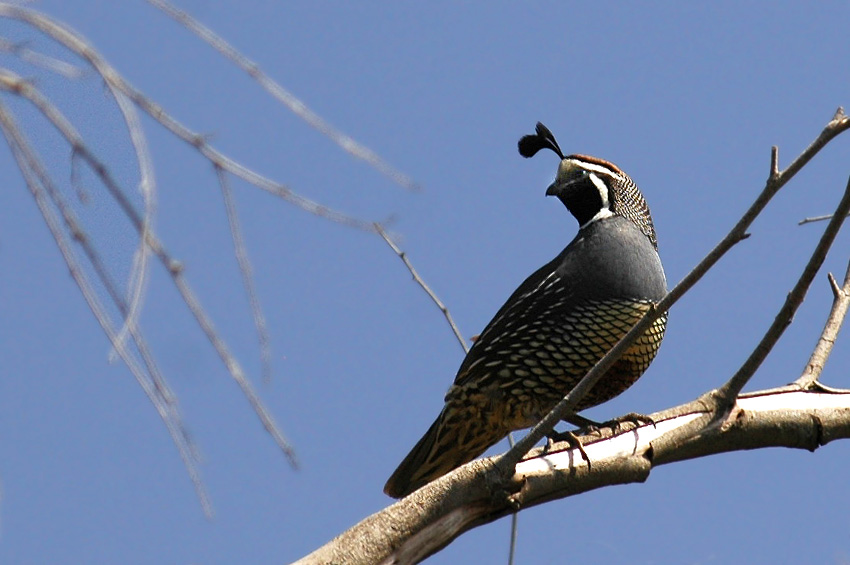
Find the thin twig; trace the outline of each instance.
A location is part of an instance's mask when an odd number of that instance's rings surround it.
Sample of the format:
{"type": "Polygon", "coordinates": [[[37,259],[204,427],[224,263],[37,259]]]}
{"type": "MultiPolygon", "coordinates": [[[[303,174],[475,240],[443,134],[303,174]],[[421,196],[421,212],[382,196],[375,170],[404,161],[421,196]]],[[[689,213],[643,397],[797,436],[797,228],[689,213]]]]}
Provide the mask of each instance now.
{"type": "Polygon", "coordinates": [[[848,267],[842,286],[839,287],[833,276],[829,273],[829,282],[833,292],[834,298],[832,306],[823,330],[803,373],[795,382],[803,389],[807,389],[817,382],[834,345],[850,306],[850,263],[848,267]]]}
{"type": "Polygon", "coordinates": [[[0,51],[10,53],[20,57],[20,59],[26,62],[53,72],[71,80],[81,78],[84,74],[81,68],[64,61],[39,53],[28,48],[25,43],[20,43],[12,42],[4,38],[0,38],[0,51]]]}
{"type": "Polygon", "coordinates": [[[182,273],[182,268],[178,265],[172,265],[172,278],[189,309],[195,317],[197,322],[209,341],[213,346],[230,374],[241,390],[264,427],[287,458],[294,469],[298,467],[295,451],[290,443],[279,428],[254,389],[237,360],[230,352],[225,342],[219,335],[206,311],[201,305],[182,273]]]}
{"type": "MultiPolygon", "coordinates": [[[[145,137],[138,119],[135,108],[123,94],[113,88],[112,92],[126,125],[138,161],[141,179],[139,189],[143,197],[145,212],[141,223],[142,231],[128,279],[128,308],[123,328],[118,332],[117,342],[122,343],[135,324],[141,309],[147,275],[147,255],[146,234],[150,231],[155,211],[155,186],[153,170],[145,137]]],[[[4,83],[16,78],[13,73],[4,73],[4,83]]],[[[18,78],[17,83],[24,83],[18,78]]]]}
{"type": "MultiPolygon", "coordinates": [[[[832,119],[813,142],[783,171],[774,173],[773,168],[764,188],[751,206],[732,229],[708,254],[704,259],[635,324],[632,328],[545,417],[509,450],[498,459],[499,470],[505,476],[510,476],[517,462],[559,422],[573,412],[578,403],[637,338],[643,335],[660,315],[665,312],[699,281],[712,266],[736,244],[747,237],[746,230],[778,191],[816,154],[833,138],[850,127],[850,121],[840,107],[832,119]]],[[[771,161],[777,160],[777,150],[772,150],[771,161]]]]}
{"type": "MultiPolygon", "coordinates": [[[[67,119],[27,81],[8,71],[0,71],[0,88],[18,94],[33,104],[60,132],[72,147],[72,164],[80,157],[87,161],[108,189],[126,210],[135,211],[123,191],[112,179],[105,165],[96,158],[67,119]]],[[[48,177],[44,174],[41,182],[64,220],[68,232],[84,252],[98,279],[104,287],[108,295],[125,320],[129,317],[130,308],[105,267],[99,255],[70,207],[63,199],[60,192],[54,188],[48,177]]],[[[182,421],[175,396],[158,366],[144,336],[135,324],[128,325],[129,331],[151,381],[169,412],[169,416],[176,424],[181,439],[176,441],[178,449],[193,453],[196,448],[182,421]]],[[[133,364],[127,364],[138,380],[143,378],[143,372],[133,364]]],[[[190,469],[190,475],[195,483],[200,484],[198,471],[190,469]]],[[[201,500],[206,512],[211,516],[211,507],[208,500],[201,500]]],[[[141,217],[135,216],[136,220],[141,224],[141,217]]],[[[140,381],[144,389],[146,383],[140,381]]],[[[172,426],[167,420],[166,426],[172,426]]]]}
{"type": "Polygon", "coordinates": [[[215,166],[215,170],[221,190],[234,248],[235,255],[242,278],[257,333],[260,348],[263,378],[264,382],[269,383],[272,377],[270,339],[265,318],[254,283],[253,270],[245,242],[238,214],[226,172],[215,166]]]}
{"type": "MultiPolygon", "coordinates": [[[[73,278],[95,318],[120,356],[160,415],[177,447],[206,515],[212,517],[213,510],[199,471],[194,451],[181,421],[174,402],[162,396],[158,387],[154,385],[127,349],[118,339],[107,314],[96,293],[79,263],[54,211],[50,206],[48,192],[44,187],[52,184],[42,165],[4,105],[0,101],[0,125],[9,144],[20,171],[48,227],[73,278]]],[[[80,231],[75,229],[72,216],[69,231],[80,241],[80,231]]]]}
{"type": "Polygon", "coordinates": [[[257,64],[238,51],[221,37],[187,13],[181,10],[164,0],[148,0],[148,3],[166,14],[188,30],[196,35],[228,59],[237,65],[269,93],[312,127],[330,139],[345,151],[357,158],[363,160],[396,183],[409,190],[418,190],[419,186],[411,178],[390,165],[373,151],[335,128],[311,110],[300,100],[263,72],[257,64]]]}
{"type": "MultiPolygon", "coordinates": [[[[46,98],[29,82],[14,73],[7,70],[0,70],[0,88],[19,95],[34,105],[50,122],[68,142],[72,151],[72,159],[81,158],[86,161],[107,189],[137,231],[141,232],[143,225],[143,217],[136,209],[123,189],[114,179],[106,165],[95,156],[71,122],[46,98]]],[[[153,233],[148,233],[148,244],[157,253],[165,253],[164,249],[153,233]]]]}
{"type": "MultiPolygon", "coordinates": [[[[129,298],[123,327],[118,334],[119,343],[123,342],[128,332],[132,332],[141,309],[147,272],[148,245],[152,237],[152,225],[155,212],[155,186],[153,178],[153,169],[144,134],[141,129],[135,109],[119,91],[115,95],[129,132],[137,157],[141,178],[139,189],[142,194],[145,207],[144,215],[138,214],[122,189],[112,182],[105,183],[125,211],[133,211],[129,214],[140,234],[138,246],[130,273],[128,289],[129,298]]],[[[103,178],[109,176],[104,165],[95,159],[76,130],[60,111],[36,90],[32,84],[13,72],[0,69],[0,89],[19,95],[33,104],[63,135],[72,147],[72,156],[80,155],[90,162],[97,173],[103,178]]]]}
{"type": "Polygon", "coordinates": [[[833,214],[824,215],[804,218],[798,222],[798,225],[803,225],[816,222],[828,220],[832,218],[833,214]]]}
{"type": "Polygon", "coordinates": [[[778,146],[772,146],[771,149],[770,165],[769,178],[776,178],[779,174],[779,164],[778,162],[779,158],[778,151],[778,146]]]}
{"type": "Polygon", "coordinates": [[[514,565],[515,561],[515,557],[517,544],[518,530],[518,512],[514,512],[516,513],[511,514],[511,526],[510,541],[508,561],[508,565],[514,565]]]}
{"type": "Polygon", "coordinates": [[[144,208],[137,248],[134,254],[132,264],[128,278],[128,307],[123,326],[118,333],[117,342],[121,343],[129,332],[135,327],[142,308],[148,273],[148,261],[149,257],[148,236],[153,233],[153,227],[156,211],[156,187],[153,163],[147,145],[147,139],[141,127],[136,109],[121,92],[112,92],[124,119],[137,159],[140,174],[139,191],[142,196],[144,208]]]}
{"type": "MultiPolygon", "coordinates": [[[[148,232],[147,237],[147,244],[169,273],[183,300],[221,359],[231,376],[238,384],[263,425],[289,460],[293,467],[297,466],[293,448],[277,426],[247,380],[239,363],[232,355],[219,335],[182,273],[182,263],[172,258],[153,232],[148,232]]],[[[92,154],[68,120],[33,89],[26,81],[16,80],[8,74],[0,73],[0,87],[20,94],[35,104],[72,146],[72,151],[88,162],[139,233],[143,233],[143,219],[118,184],[114,181],[105,165],[92,154]]],[[[0,3],[0,15],[4,15],[4,10],[9,7],[0,3]]]]}
{"type": "Polygon", "coordinates": [[[786,298],[785,302],[761,340],[744,363],[728,382],[719,389],[720,394],[731,399],[735,399],[775,345],[791,322],[795,312],[803,301],[808,289],[821,266],[845,219],[850,208],[850,178],[833,218],[827,226],[820,240],[796,284],[786,298]]]}
{"type": "MultiPolygon", "coordinates": [[[[470,350],[459,329],[455,323],[448,309],[421,277],[411,263],[406,253],[398,247],[379,223],[375,223],[375,228],[377,232],[403,262],[411,274],[414,280],[426,293],[436,305],[445,317],[452,331],[466,354],[470,350]]],[[[508,565],[513,565],[515,557],[518,529],[518,514],[514,513],[511,517],[511,529],[508,561],[508,565]]],[[[510,448],[514,448],[515,440],[512,432],[508,434],[508,440],[510,448]]]]}
{"type": "Polygon", "coordinates": [[[250,183],[283,199],[312,214],[334,222],[365,231],[374,231],[372,223],[348,215],[330,208],[297,193],[285,185],[274,181],[262,175],[234,160],[212,147],[201,134],[193,131],[174,118],[161,107],[128,82],[83,38],[74,32],[44,15],[37,12],[6,3],[0,2],[0,16],[22,21],[36,28],[89,62],[113,92],[118,91],[130,98],[141,109],[173,134],[197,150],[214,165],[219,167],[250,183]]]}
{"type": "MultiPolygon", "coordinates": [[[[8,71],[0,71],[0,88],[19,95],[34,105],[54,126],[72,147],[72,164],[80,157],[89,164],[139,231],[143,224],[142,218],[135,209],[122,189],[112,178],[107,167],[91,152],[77,131],[58,109],[45,98],[28,82],[8,71]]],[[[68,229],[83,250],[112,300],[126,320],[129,315],[129,307],[105,268],[97,252],[90,243],[79,223],[68,206],[60,199],[58,191],[52,190],[53,200],[65,219],[68,229]]],[[[175,398],[162,377],[141,335],[132,323],[130,328],[142,356],[160,393],[170,402],[174,402],[175,398]]],[[[167,261],[171,261],[153,234],[148,234],[149,243],[160,253],[165,254],[167,261]]],[[[51,184],[45,182],[45,186],[50,190],[51,184]]]]}
{"type": "Polygon", "coordinates": [[[381,224],[377,223],[373,224],[376,231],[392,249],[403,262],[410,272],[414,280],[427,294],[444,315],[450,327],[466,354],[469,349],[460,331],[456,325],[448,309],[424,281],[419,275],[407,257],[406,253],[398,247],[386,232],[381,224]]]}
{"type": "Polygon", "coordinates": [[[850,120],[844,111],[843,107],[838,107],[831,120],[817,138],[783,171],[778,175],[777,182],[781,181],[783,184],[792,177],[804,166],[833,138],[850,127],[850,120]]]}

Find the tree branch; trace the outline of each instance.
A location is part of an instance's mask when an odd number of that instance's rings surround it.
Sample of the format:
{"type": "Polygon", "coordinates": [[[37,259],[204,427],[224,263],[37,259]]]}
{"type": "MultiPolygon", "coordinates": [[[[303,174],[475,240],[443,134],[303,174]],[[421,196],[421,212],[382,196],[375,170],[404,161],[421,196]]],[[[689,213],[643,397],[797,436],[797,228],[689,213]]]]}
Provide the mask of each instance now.
{"type": "Polygon", "coordinates": [[[579,438],[594,461],[590,469],[577,450],[558,443],[553,449],[537,448],[518,464],[502,496],[493,495],[490,471],[499,461],[498,457],[476,460],[429,484],[404,499],[369,517],[296,563],[303,565],[334,563],[360,564],[375,563],[415,563],[436,552],[465,531],[529,507],[607,486],[645,481],[656,466],[726,452],[771,447],[801,448],[811,451],[833,440],[850,438],[850,390],[837,393],[802,391],[795,387],[745,395],[738,400],[733,410],[720,422],[695,437],[690,430],[690,424],[705,417],[704,403],[699,400],[652,415],[655,425],[646,425],[603,438],[587,436],[579,438]]]}
{"type": "MultiPolygon", "coordinates": [[[[71,123],[29,83],[8,72],[0,72],[0,88],[19,95],[32,103],[68,142],[74,155],[80,156],[91,166],[139,234],[140,241],[155,254],[169,274],[181,297],[207,339],[213,347],[230,375],[239,387],[263,425],[294,468],[297,464],[294,450],[258,396],[237,359],[233,356],[224,340],[219,334],[206,311],[198,299],[183,273],[182,264],[171,256],[152,230],[147,227],[151,224],[136,210],[123,190],[110,174],[104,163],[95,157],[71,123]]],[[[0,3],[0,17],[8,6],[0,3]]],[[[129,324],[130,328],[135,331],[135,324],[129,324]]],[[[124,98],[120,92],[115,96],[124,98]]]]}
{"type": "Polygon", "coordinates": [[[785,302],[766,333],[748,358],[731,379],[718,390],[719,395],[727,399],[735,398],[751,378],[790,324],[796,311],[804,299],[810,285],[821,266],[850,209],[850,180],[849,178],[844,194],[811,257],[794,287],[787,296],[785,302]]]}
{"type": "Polygon", "coordinates": [[[144,364],[143,369],[119,337],[119,331],[113,327],[108,314],[73,250],[69,235],[82,246],[86,255],[96,268],[98,275],[122,313],[126,313],[129,307],[114,287],[110,278],[101,272],[102,266],[98,255],[88,241],[70,209],[61,198],[37,156],[4,104],[0,103],[0,126],[9,144],[19,169],[72,276],[94,317],[103,330],[116,352],[127,366],[159,414],[177,447],[206,515],[212,517],[213,510],[199,471],[196,451],[186,430],[178,409],[176,399],[166,384],[147,347],[146,342],[136,326],[130,326],[130,333],[144,364]],[[62,228],[54,208],[58,211],[66,225],[68,234],[62,228]]]}
{"type": "Polygon", "coordinates": [[[116,93],[126,96],[143,111],[173,134],[197,150],[214,165],[315,215],[354,228],[367,231],[374,231],[372,223],[345,214],[301,195],[282,183],[273,181],[220,152],[207,142],[203,135],[190,129],[172,116],[163,108],[133,86],[119,73],[90,45],[79,35],[43,14],[0,1],[0,17],[15,19],[32,26],[89,62],[118,100],[116,93]]]}
{"type": "Polygon", "coordinates": [[[465,353],[467,353],[469,349],[459,329],[455,323],[448,309],[439,298],[421,277],[415,269],[404,251],[400,249],[387,233],[381,224],[376,222],[374,226],[377,232],[402,261],[412,275],[413,279],[431,299],[443,314],[453,333],[459,342],[465,353]]]}
{"type": "MultiPolygon", "coordinates": [[[[412,275],[413,279],[431,299],[443,314],[464,352],[468,354],[469,348],[460,331],[453,319],[448,309],[419,274],[413,266],[407,255],[389,236],[381,224],[375,222],[375,227],[378,233],[402,261],[412,275]]],[[[517,545],[518,523],[518,517],[515,513],[512,518],[509,548],[508,565],[513,565],[517,545]]],[[[513,448],[515,444],[513,432],[508,434],[509,447],[513,448]]]]}
{"type": "Polygon", "coordinates": [[[10,53],[19,57],[20,59],[33,65],[50,71],[60,75],[68,79],[78,79],[82,77],[84,73],[80,68],[59,59],[42,54],[32,50],[27,47],[26,43],[20,43],[12,42],[0,37],[0,52],[10,53]]]}
{"type": "Polygon", "coordinates": [[[828,275],[834,298],[832,307],[821,335],[802,375],[795,383],[805,390],[811,388],[818,380],[826,362],[829,357],[850,305],[850,263],[848,267],[843,284],[840,288],[833,276],[828,275]]]}
{"type": "Polygon", "coordinates": [[[310,109],[300,100],[263,72],[257,63],[250,60],[228,43],[221,37],[188,14],[164,0],[146,0],[150,4],[164,13],[204,41],[243,70],[266,91],[312,127],[330,139],[342,149],[355,157],[364,161],[399,185],[409,190],[420,190],[418,184],[409,177],[386,162],[373,151],[335,128],[310,109]]]}
{"type": "Polygon", "coordinates": [[[254,322],[260,348],[263,378],[264,382],[269,383],[272,377],[270,339],[264,314],[254,282],[253,270],[245,242],[241,224],[227,174],[222,168],[214,167],[222,194],[226,214],[239,270],[242,276],[243,284],[254,322]]]}

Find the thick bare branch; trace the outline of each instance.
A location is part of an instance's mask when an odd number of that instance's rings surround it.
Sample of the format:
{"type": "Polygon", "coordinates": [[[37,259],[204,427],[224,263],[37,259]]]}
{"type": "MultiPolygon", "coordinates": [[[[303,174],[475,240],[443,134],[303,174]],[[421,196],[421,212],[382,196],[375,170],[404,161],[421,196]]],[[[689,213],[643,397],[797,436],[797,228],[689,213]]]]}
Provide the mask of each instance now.
{"type": "Polygon", "coordinates": [[[588,466],[576,449],[560,443],[550,450],[538,448],[517,465],[515,474],[496,491],[492,482],[499,457],[476,460],[431,483],[402,500],[362,521],[321,548],[296,563],[303,565],[325,563],[415,563],[441,549],[465,531],[529,507],[607,486],[645,481],[655,466],[724,452],[777,446],[812,450],[833,440],[850,437],[850,391],[835,393],[804,391],[792,387],[742,396],[727,417],[695,437],[690,429],[692,423],[705,418],[704,403],[699,400],[651,416],[656,423],[629,430],[604,439],[588,436],[580,438],[593,461],[592,468],[588,466]]]}

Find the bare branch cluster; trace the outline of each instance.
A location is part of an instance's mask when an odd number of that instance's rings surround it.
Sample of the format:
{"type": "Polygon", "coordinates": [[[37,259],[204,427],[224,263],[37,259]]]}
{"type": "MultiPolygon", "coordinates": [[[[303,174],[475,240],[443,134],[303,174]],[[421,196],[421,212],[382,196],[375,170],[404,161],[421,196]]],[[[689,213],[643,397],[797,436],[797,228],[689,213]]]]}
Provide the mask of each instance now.
{"type": "Polygon", "coordinates": [[[149,4],[159,9],[191,32],[196,35],[238,66],[250,76],[271,95],[312,127],[333,141],[342,149],[355,157],[364,161],[399,185],[409,190],[416,190],[420,188],[414,180],[385,161],[373,151],[337,129],[314,112],[304,103],[262,71],[258,65],[243,55],[214,32],[196,20],[190,15],[164,0],[148,0],[149,4]]]}
{"type": "MultiPolygon", "coordinates": [[[[92,75],[103,81],[120,111],[135,153],[140,181],[137,188],[142,197],[142,210],[137,209],[130,194],[62,112],[33,82],[0,67],[0,91],[27,101],[57,130],[70,148],[70,178],[79,195],[84,193],[77,183],[81,162],[91,169],[137,233],[137,242],[125,293],[111,276],[93,240],[45,166],[37,149],[31,145],[11,110],[0,99],[0,125],[24,179],[92,313],[108,337],[114,352],[130,369],[163,420],[185,464],[208,516],[213,511],[199,474],[197,455],[182,421],[176,397],[169,388],[138,323],[143,304],[151,254],[162,264],[192,315],[270,435],[292,465],[296,466],[295,451],[275,422],[187,280],[180,261],[173,257],[156,234],[156,181],[145,134],[137,111],[141,110],[208,160],[217,178],[225,206],[235,254],[258,336],[265,380],[271,379],[271,353],[267,326],[256,288],[230,182],[232,176],[269,192],[316,216],[376,234],[379,230],[374,223],[350,216],[303,196],[282,183],[266,177],[214,148],[203,135],[186,126],[129,82],[82,36],[48,16],[15,4],[0,1],[0,18],[17,20],[60,44],[69,54],[81,58],[92,70],[91,74],[72,64],[40,54],[26,46],[0,38],[0,50],[29,63],[72,80],[92,75]],[[121,316],[115,321],[109,312],[113,307],[121,316]]],[[[377,154],[330,125],[213,32],[164,0],[150,0],[150,4],[173,18],[249,74],[266,91],[353,156],[364,161],[406,189],[418,188],[413,180],[385,162],[377,154]]]]}

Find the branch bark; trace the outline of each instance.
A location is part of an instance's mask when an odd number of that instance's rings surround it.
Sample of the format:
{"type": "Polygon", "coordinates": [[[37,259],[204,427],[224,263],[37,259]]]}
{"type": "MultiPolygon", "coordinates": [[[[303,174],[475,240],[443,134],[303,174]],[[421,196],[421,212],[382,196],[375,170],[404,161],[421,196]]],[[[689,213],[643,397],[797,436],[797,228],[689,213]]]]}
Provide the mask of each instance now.
{"type": "Polygon", "coordinates": [[[520,462],[505,491],[500,493],[492,491],[491,472],[499,457],[476,460],[431,483],[404,499],[369,517],[296,563],[303,565],[334,563],[360,564],[375,563],[415,563],[438,551],[465,531],[529,507],[607,486],[646,481],[655,466],[726,452],[771,447],[801,448],[811,451],[834,440],[850,438],[850,391],[831,392],[801,391],[795,386],[743,395],[726,417],[715,421],[695,436],[691,433],[689,424],[706,416],[705,405],[700,399],[650,416],[657,422],[602,438],[609,430],[600,430],[597,436],[584,436],[580,438],[593,463],[590,469],[577,449],[558,443],[550,449],[537,448],[520,462]]]}
{"type": "Polygon", "coordinates": [[[848,265],[843,284],[840,288],[831,273],[828,276],[834,297],[832,307],[821,335],[803,374],[796,382],[803,389],[813,386],[817,381],[831,352],[850,305],[850,263],[848,265]]]}

